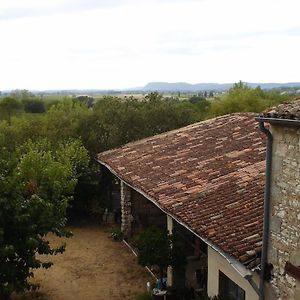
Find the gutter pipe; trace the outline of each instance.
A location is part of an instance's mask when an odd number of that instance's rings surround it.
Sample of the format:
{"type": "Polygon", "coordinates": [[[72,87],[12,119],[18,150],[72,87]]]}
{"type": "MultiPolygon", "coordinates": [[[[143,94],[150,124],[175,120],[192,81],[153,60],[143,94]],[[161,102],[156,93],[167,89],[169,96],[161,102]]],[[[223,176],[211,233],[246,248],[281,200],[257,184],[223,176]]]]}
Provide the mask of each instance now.
{"type": "Polygon", "coordinates": [[[261,294],[259,288],[254,280],[253,281],[252,275],[250,276],[246,276],[245,278],[249,283],[252,287],[259,297],[261,300],[261,294]]]}
{"type": "Polygon", "coordinates": [[[261,117],[257,117],[256,120],[260,122],[266,122],[272,124],[276,124],[280,125],[296,127],[300,127],[300,120],[296,119],[289,119],[275,118],[261,117]]]}
{"type": "Polygon", "coordinates": [[[270,220],[270,210],[271,188],[271,177],[272,161],[272,157],[273,137],[270,131],[265,127],[264,122],[269,120],[259,118],[255,118],[259,123],[260,130],[267,136],[266,159],[266,176],[264,198],[264,203],[263,226],[263,238],[262,245],[261,266],[259,292],[260,300],[265,300],[264,293],[264,281],[266,270],[268,251],[269,230],[270,220]]]}

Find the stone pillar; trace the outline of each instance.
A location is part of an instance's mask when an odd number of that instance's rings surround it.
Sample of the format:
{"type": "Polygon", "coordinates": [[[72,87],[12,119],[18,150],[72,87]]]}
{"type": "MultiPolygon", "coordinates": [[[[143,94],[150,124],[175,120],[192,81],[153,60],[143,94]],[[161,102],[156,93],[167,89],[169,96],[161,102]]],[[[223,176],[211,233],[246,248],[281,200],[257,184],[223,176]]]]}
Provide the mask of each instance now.
{"type": "MultiPolygon", "coordinates": [[[[171,266],[168,266],[167,273],[167,283],[169,287],[172,287],[173,285],[173,270],[171,266]]],[[[168,215],[167,216],[167,229],[169,234],[172,235],[173,233],[173,229],[174,227],[173,222],[173,218],[168,215]]]]}
{"type": "Polygon", "coordinates": [[[126,183],[121,180],[120,186],[121,202],[121,215],[122,213],[121,220],[121,231],[123,232],[124,236],[125,239],[130,237],[131,235],[131,224],[132,220],[131,207],[131,189],[130,187],[126,185],[126,183]]]}

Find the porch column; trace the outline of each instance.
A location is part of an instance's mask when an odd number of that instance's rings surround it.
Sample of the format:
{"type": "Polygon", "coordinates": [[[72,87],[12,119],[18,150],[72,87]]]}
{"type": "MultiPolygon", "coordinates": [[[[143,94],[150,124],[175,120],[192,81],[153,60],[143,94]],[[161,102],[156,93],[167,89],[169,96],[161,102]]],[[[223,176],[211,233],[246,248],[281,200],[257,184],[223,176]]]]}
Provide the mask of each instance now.
{"type": "Polygon", "coordinates": [[[125,239],[131,236],[131,224],[132,220],[131,207],[131,190],[129,186],[127,186],[125,182],[121,180],[120,186],[121,202],[121,215],[122,213],[121,220],[121,231],[123,232],[124,236],[125,239]]]}
{"type": "MultiPolygon", "coordinates": [[[[173,285],[173,271],[171,266],[168,266],[167,271],[167,283],[169,287],[172,287],[173,285]]],[[[168,215],[167,216],[167,226],[168,234],[171,235],[173,234],[173,229],[174,227],[173,222],[173,218],[168,215]]]]}

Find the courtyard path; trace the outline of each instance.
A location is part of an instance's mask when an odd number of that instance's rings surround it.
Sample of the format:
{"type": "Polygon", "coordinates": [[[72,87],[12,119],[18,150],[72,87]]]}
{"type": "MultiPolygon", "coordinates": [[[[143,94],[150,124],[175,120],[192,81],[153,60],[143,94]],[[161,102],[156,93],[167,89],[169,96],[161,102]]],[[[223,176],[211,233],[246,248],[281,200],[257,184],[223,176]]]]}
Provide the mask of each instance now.
{"type": "Polygon", "coordinates": [[[51,257],[54,264],[49,270],[41,269],[35,271],[34,281],[42,285],[38,293],[28,293],[22,296],[17,296],[12,299],[17,300],[27,300],[31,299],[50,300],[100,300],[104,299],[113,300],[133,300],[138,293],[145,291],[147,281],[153,281],[153,279],[146,269],[137,265],[136,257],[132,253],[122,242],[114,242],[109,236],[109,230],[95,225],[86,225],[78,227],[71,227],[74,237],[67,239],[62,239],[52,236],[48,237],[51,243],[58,244],[65,241],[67,245],[65,253],[51,257]]]}

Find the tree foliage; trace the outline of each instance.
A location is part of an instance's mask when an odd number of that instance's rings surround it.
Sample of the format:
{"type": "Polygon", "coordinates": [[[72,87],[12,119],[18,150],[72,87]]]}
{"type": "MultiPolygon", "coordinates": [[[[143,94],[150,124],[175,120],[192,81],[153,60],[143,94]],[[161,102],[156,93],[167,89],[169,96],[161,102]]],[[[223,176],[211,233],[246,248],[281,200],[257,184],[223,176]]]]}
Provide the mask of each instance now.
{"type": "Polygon", "coordinates": [[[132,97],[125,100],[122,100],[116,97],[105,97],[97,102],[94,107],[94,113],[97,117],[99,129],[103,136],[102,140],[108,149],[114,147],[119,146],[125,143],[164,132],[170,130],[187,125],[199,120],[198,108],[187,101],[183,101],[176,98],[163,98],[162,94],[154,93],[146,95],[144,99],[136,99],[132,97]]]}
{"type": "Polygon", "coordinates": [[[161,279],[168,266],[171,266],[178,269],[183,267],[186,263],[186,260],[182,246],[177,238],[173,235],[169,235],[167,232],[155,227],[150,227],[136,236],[134,240],[134,245],[138,251],[138,263],[143,266],[157,265],[160,270],[160,275],[161,279]]]}
{"type": "Polygon", "coordinates": [[[9,124],[11,124],[11,119],[13,115],[14,114],[19,111],[22,110],[23,107],[21,102],[12,97],[5,97],[4,99],[0,100],[0,112],[2,112],[5,116],[6,117],[9,124]]]}
{"type": "Polygon", "coordinates": [[[35,98],[31,99],[26,99],[22,101],[24,108],[25,112],[28,113],[44,113],[46,110],[45,105],[43,101],[39,99],[34,99],[35,98]]]}
{"type": "Polygon", "coordinates": [[[4,145],[3,135],[1,139],[1,148],[0,165],[1,169],[0,194],[0,299],[6,299],[13,291],[22,292],[26,289],[37,288],[27,280],[33,275],[33,270],[40,267],[48,268],[52,265],[51,261],[42,261],[37,255],[46,254],[53,255],[64,251],[64,245],[52,248],[47,239],[46,235],[50,232],[59,236],[68,236],[69,232],[65,230],[66,220],[66,211],[68,204],[72,199],[72,194],[76,185],[78,177],[88,165],[88,154],[79,141],[68,142],[64,144],[60,143],[57,149],[45,140],[34,143],[30,141],[19,147],[11,154],[4,145]]]}
{"type": "Polygon", "coordinates": [[[217,100],[213,101],[211,105],[210,116],[215,116],[222,115],[230,113],[239,112],[260,112],[269,107],[277,104],[287,99],[287,95],[282,95],[278,93],[272,93],[264,91],[259,87],[251,88],[246,84],[240,81],[234,85],[225,95],[217,100]]]}
{"type": "Polygon", "coordinates": [[[89,108],[90,108],[94,105],[94,101],[95,101],[93,97],[86,95],[79,95],[74,98],[74,101],[76,101],[87,106],[89,108]]]}
{"type": "Polygon", "coordinates": [[[36,97],[33,93],[28,90],[24,89],[18,89],[11,91],[10,96],[11,97],[17,100],[21,101],[28,100],[36,98],[36,97]]]}

